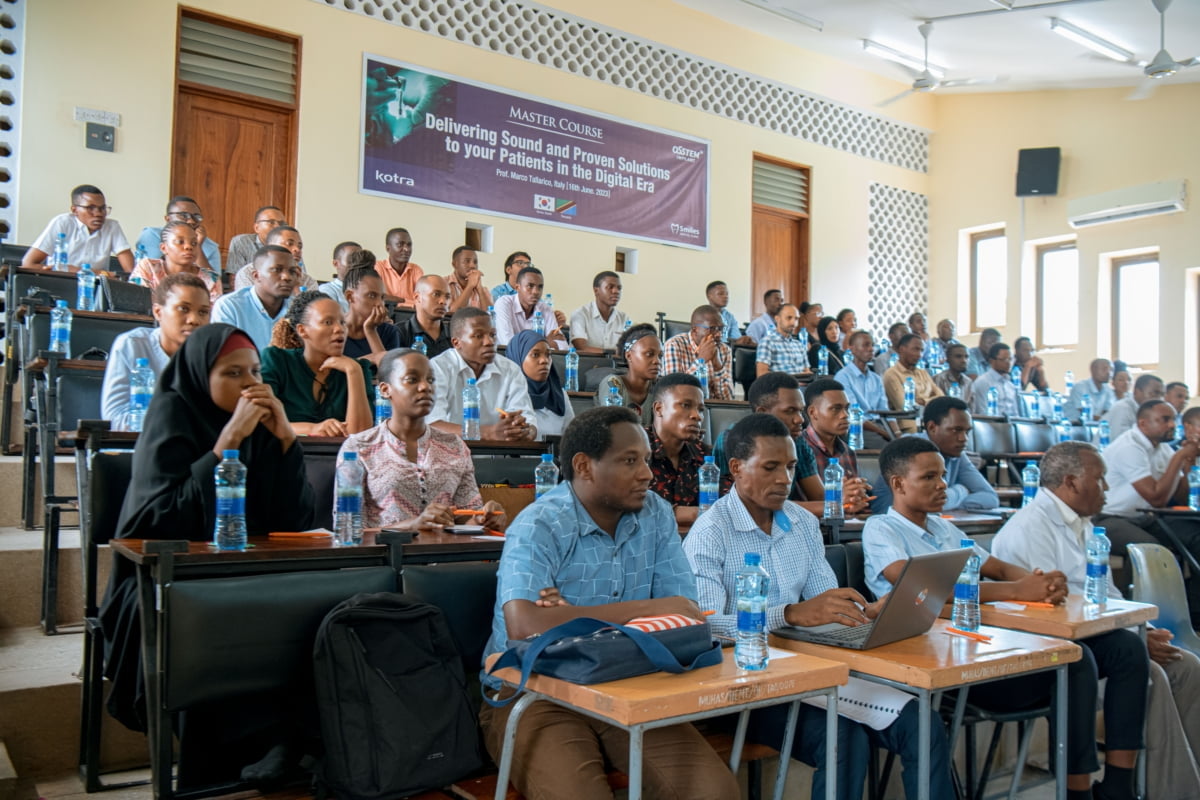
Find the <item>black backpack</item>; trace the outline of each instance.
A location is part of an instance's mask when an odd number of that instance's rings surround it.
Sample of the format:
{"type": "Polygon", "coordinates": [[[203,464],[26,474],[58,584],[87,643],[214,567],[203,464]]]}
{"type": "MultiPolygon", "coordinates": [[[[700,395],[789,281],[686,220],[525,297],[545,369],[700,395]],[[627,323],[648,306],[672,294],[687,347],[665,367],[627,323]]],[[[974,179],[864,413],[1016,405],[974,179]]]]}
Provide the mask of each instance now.
{"type": "Polygon", "coordinates": [[[446,786],[482,767],[477,720],[473,714],[461,659],[439,608],[392,593],[361,593],[339,604],[326,616],[317,633],[314,650],[314,678],[325,756],[317,771],[317,781],[342,800],[387,800],[446,786]]]}

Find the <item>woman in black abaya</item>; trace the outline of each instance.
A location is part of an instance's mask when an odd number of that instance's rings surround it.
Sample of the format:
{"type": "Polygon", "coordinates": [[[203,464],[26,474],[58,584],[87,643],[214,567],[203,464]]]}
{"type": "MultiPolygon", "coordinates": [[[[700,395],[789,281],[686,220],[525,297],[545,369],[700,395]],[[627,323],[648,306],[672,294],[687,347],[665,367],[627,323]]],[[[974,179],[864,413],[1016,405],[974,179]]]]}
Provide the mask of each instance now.
{"type": "MultiPolygon", "coordinates": [[[[118,523],[116,538],[212,540],[215,517],[214,471],[225,449],[239,450],[239,459],[247,466],[246,519],[249,533],[310,528],[315,500],[305,474],[303,453],[281,405],[261,378],[258,351],[245,333],[230,325],[214,323],[194,330],[160,376],[134,453],[131,480],[118,523]]],[[[146,712],[139,655],[140,635],[136,579],[131,563],[117,557],[100,614],[105,633],[105,674],[114,684],[108,700],[109,713],[133,730],[146,731],[146,712]]],[[[256,725],[242,726],[249,715],[214,709],[203,713],[187,712],[180,726],[179,787],[237,779],[245,765],[260,759],[266,749],[278,743],[256,725]]],[[[260,721],[274,722],[269,712],[260,721]]]]}

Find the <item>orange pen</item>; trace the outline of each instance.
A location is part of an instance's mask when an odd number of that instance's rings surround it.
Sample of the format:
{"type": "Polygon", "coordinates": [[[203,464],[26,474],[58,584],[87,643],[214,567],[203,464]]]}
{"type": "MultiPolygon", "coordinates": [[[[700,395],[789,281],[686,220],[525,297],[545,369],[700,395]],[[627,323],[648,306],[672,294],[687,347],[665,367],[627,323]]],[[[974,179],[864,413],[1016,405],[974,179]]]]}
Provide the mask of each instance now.
{"type": "Polygon", "coordinates": [[[1022,601],[1016,601],[1028,608],[1049,609],[1053,609],[1057,607],[1054,604],[1042,602],[1022,601]]]}
{"type": "Polygon", "coordinates": [[[704,616],[711,616],[717,613],[715,610],[706,610],[702,612],[704,616]]]}
{"type": "Polygon", "coordinates": [[[982,634],[962,630],[957,628],[947,627],[944,632],[952,635],[956,635],[984,643],[991,643],[993,637],[982,634]]]}

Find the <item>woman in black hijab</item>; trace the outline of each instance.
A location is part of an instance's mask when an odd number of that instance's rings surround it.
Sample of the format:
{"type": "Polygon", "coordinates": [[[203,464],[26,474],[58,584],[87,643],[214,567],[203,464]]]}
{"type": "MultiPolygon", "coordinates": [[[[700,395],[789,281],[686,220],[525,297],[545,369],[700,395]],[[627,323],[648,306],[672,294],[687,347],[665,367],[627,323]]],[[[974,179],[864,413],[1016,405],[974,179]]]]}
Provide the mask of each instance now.
{"type": "Polygon", "coordinates": [[[539,439],[544,439],[548,436],[559,436],[574,417],[574,412],[550,355],[551,344],[543,335],[530,331],[522,331],[511,339],[504,354],[520,366],[525,376],[534,411],[534,418],[532,422],[536,425],[539,439]]]}
{"type": "MultiPolygon", "coordinates": [[[[248,533],[264,533],[270,530],[304,530],[312,525],[314,498],[305,473],[303,453],[281,405],[261,378],[258,351],[245,333],[232,326],[213,322],[196,330],[177,351],[158,380],[133,457],[131,480],[117,527],[117,538],[212,540],[215,518],[214,471],[225,449],[236,449],[247,468],[246,515],[248,533]]],[[[131,562],[117,557],[100,614],[106,639],[105,675],[114,682],[108,703],[109,712],[130,729],[146,731],[146,712],[140,661],[140,627],[136,581],[131,562]]],[[[209,730],[190,749],[180,730],[180,785],[210,777],[213,756],[230,755],[247,764],[263,754],[219,746],[209,738],[209,730]]],[[[231,720],[217,719],[212,727],[220,728],[223,739],[238,734],[231,720]]],[[[236,780],[240,765],[231,767],[236,780]]]]}
{"type": "Polygon", "coordinates": [[[808,356],[810,366],[815,375],[818,369],[820,348],[824,346],[827,350],[828,355],[827,364],[827,375],[833,376],[844,367],[844,362],[841,356],[841,349],[838,343],[840,328],[835,317],[825,316],[818,321],[816,332],[816,339],[810,341],[808,356]]]}

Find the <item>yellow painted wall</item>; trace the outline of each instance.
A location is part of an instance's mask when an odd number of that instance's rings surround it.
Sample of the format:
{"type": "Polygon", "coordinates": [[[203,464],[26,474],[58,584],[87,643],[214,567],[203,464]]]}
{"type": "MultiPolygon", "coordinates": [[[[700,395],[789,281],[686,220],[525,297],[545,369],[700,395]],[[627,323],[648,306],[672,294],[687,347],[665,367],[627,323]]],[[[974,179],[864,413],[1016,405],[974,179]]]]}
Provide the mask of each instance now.
{"type": "MultiPolygon", "coordinates": [[[[591,299],[590,276],[611,266],[616,245],[640,249],[640,273],[626,277],[623,305],[635,319],[650,319],[659,309],[676,318],[703,301],[703,284],[721,277],[733,287],[732,311],[744,321],[750,316],[749,279],[751,156],[756,151],[813,166],[812,292],[828,306],[854,305],[866,321],[867,187],[873,180],[926,194],[930,177],[599,83],[303,0],[195,0],[192,7],[297,34],[303,39],[296,225],[303,231],[309,267],[323,263],[334,243],[351,237],[381,252],[384,231],[397,224],[409,227],[415,238],[414,260],[428,270],[449,271],[448,260],[468,220],[496,225],[494,252],[479,259],[491,285],[501,280],[503,255],[518,248],[531,251],[560,307],[571,309],[591,299]],[[367,51],[499,86],[712,140],[711,251],[701,252],[357,194],[356,188],[362,52],[367,51]]],[[[160,220],[169,182],[177,5],[163,0],[124,0],[92,5],[69,0],[39,0],[28,5],[24,119],[22,123],[18,241],[32,241],[50,215],[66,209],[68,189],[81,181],[104,187],[127,234],[160,220]],[[82,123],[72,122],[72,108],[78,105],[121,113],[116,154],[84,150],[82,123]],[[63,54],[88,53],[104,41],[103,68],[91,72],[63,54]]],[[[554,5],[579,16],[861,107],[899,91],[896,83],[744,31],[665,0],[559,0],[554,5]]],[[[894,109],[906,122],[929,127],[934,114],[931,98],[919,97],[894,109]]]]}
{"type": "MultiPolygon", "coordinates": [[[[1158,181],[1186,178],[1193,199],[1200,186],[1200,152],[1195,132],[1200,124],[1200,84],[1164,84],[1148,101],[1125,102],[1128,89],[962,95],[938,97],[931,166],[931,309],[966,322],[966,310],[959,307],[959,230],[994,223],[1004,223],[1009,234],[1008,323],[1002,331],[1007,341],[1035,333],[1033,320],[1022,320],[1020,297],[1032,297],[1037,285],[1022,279],[1021,200],[1015,197],[1015,177],[1018,149],[1059,145],[1063,153],[1058,196],[1025,199],[1025,241],[1074,233],[1066,222],[1068,200],[1158,181]]],[[[1197,383],[1197,270],[1200,266],[1200,227],[1194,207],[1182,213],[1094,227],[1077,231],[1080,254],[1080,344],[1070,351],[1045,356],[1054,384],[1067,368],[1082,376],[1094,354],[1111,356],[1110,307],[1105,297],[1109,276],[1104,254],[1142,248],[1159,248],[1161,261],[1161,305],[1145,310],[1143,335],[1159,337],[1161,375],[1167,380],[1187,379],[1194,391],[1197,383]]]]}

